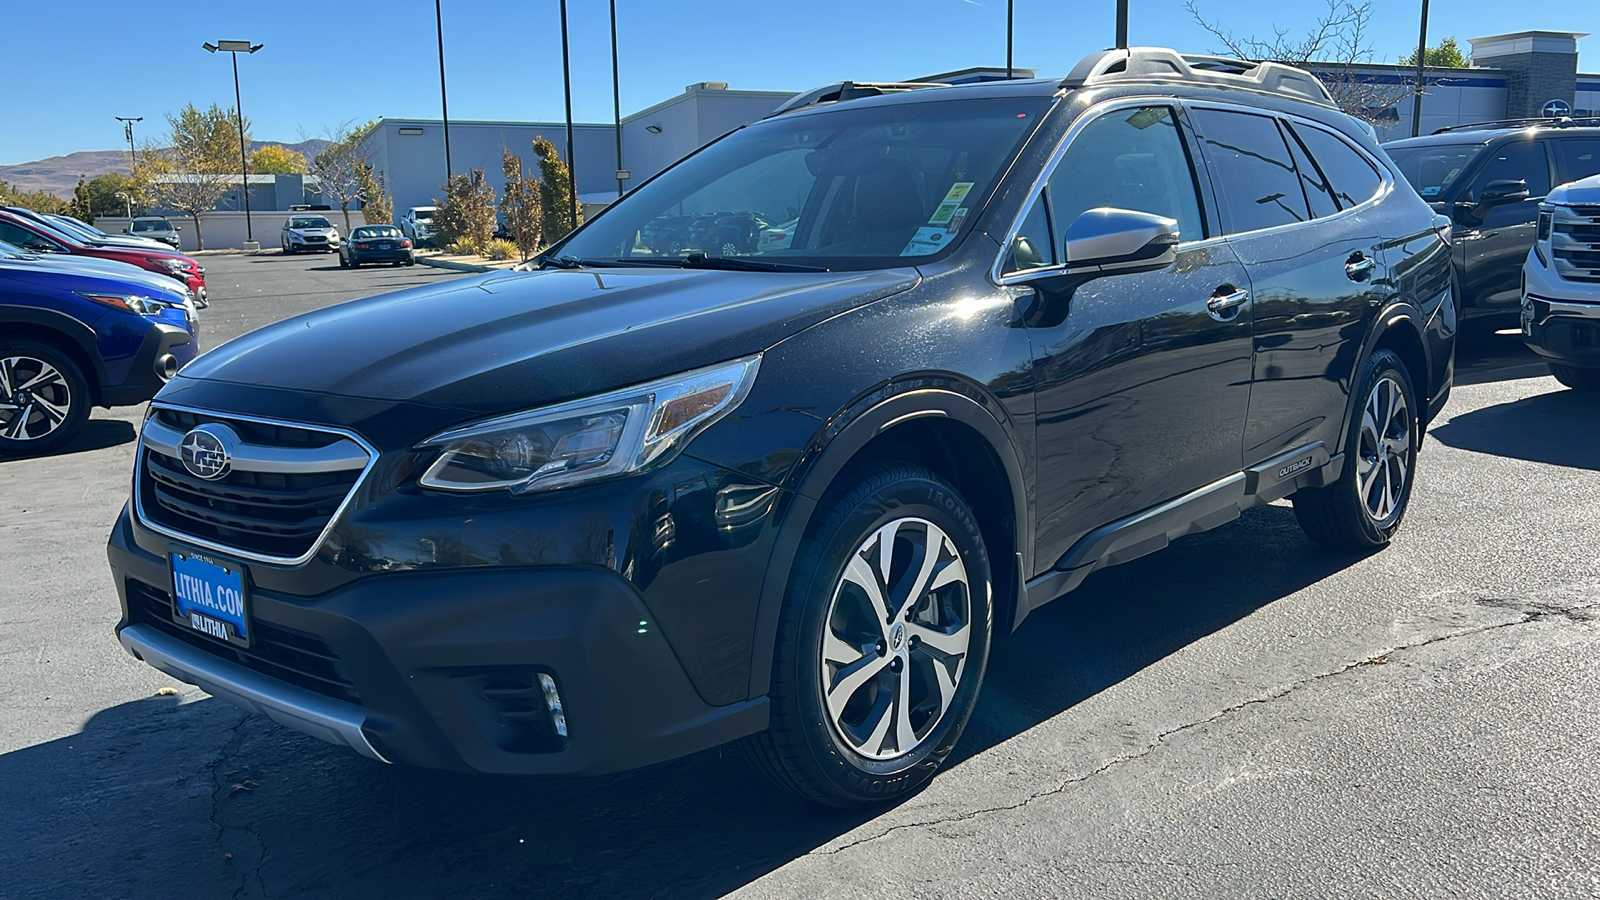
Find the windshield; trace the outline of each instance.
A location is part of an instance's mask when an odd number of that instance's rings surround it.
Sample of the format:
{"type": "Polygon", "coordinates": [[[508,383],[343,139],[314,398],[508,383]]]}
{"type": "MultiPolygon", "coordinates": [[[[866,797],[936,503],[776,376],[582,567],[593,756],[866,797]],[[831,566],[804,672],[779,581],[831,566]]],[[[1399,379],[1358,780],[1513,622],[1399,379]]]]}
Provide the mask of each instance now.
{"type": "Polygon", "coordinates": [[[1431,201],[1442,197],[1485,145],[1481,144],[1428,145],[1399,148],[1389,147],[1384,148],[1406,179],[1423,199],[1431,201]]]}
{"type": "Polygon", "coordinates": [[[357,239],[368,238],[401,238],[400,230],[392,226],[370,226],[358,228],[352,233],[352,237],[357,239]]]}
{"type": "Polygon", "coordinates": [[[291,217],[288,222],[288,227],[292,229],[324,229],[332,227],[330,221],[320,216],[304,216],[302,217],[291,217]]]}
{"type": "Polygon", "coordinates": [[[1050,104],[1049,98],[1032,97],[847,106],[762,121],[714,143],[619,201],[557,251],[557,257],[678,266],[691,253],[833,269],[878,268],[931,257],[954,245],[971,224],[975,210],[1050,104]]]}
{"type": "Polygon", "coordinates": [[[93,240],[98,237],[82,226],[70,221],[64,221],[53,218],[48,221],[49,226],[53,227],[57,230],[81,239],[93,240]]]}
{"type": "Polygon", "coordinates": [[[165,221],[141,221],[135,220],[132,224],[132,232],[165,232],[171,230],[171,224],[165,221]]]}
{"type": "Polygon", "coordinates": [[[432,220],[435,209],[429,208],[427,209],[417,209],[413,210],[413,218],[417,220],[432,220]]]}

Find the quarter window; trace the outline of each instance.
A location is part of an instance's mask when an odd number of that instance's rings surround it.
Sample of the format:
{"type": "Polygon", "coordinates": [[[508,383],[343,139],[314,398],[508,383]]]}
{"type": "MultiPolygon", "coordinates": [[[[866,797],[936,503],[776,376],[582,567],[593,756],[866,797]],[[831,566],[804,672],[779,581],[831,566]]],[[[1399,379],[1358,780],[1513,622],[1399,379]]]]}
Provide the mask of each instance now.
{"type": "Polygon", "coordinates": [[[1371,199],[1384,183],[1379,173],[1368,159],[1345,141],[1328,132],[1310,126],[1293,126],[1292,130],[1299,137],[1327,180],[1341,208],[1347,209],[1371,199]]]}
{"type": "MultiPolygon", "coordinates": [[[[1291,135],[1286,140],[1299,176],[1313,219],[1332,215],[1340,209],[1327,179],[1307,155],[1301,143],[1291,135]]],[[[1280,121],[1280,127],[1285,125],[1280,121]]]]}
{"type": "Polygon", "coordinates": [[[1275,119],[1257,115],[1200,108],[1192,112],[1201,132],[1227,218],[1228,231],[1238,233],[1307,221],[1310,215],[1297,173],[1275,119]]]}

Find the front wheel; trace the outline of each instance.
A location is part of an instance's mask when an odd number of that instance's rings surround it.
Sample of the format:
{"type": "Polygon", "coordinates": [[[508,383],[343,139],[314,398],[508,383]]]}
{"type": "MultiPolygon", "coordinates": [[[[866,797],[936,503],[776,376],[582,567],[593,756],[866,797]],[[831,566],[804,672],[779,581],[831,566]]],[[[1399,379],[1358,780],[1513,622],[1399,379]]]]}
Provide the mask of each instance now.
{"type": "Polygon", "coordinates": [[[339,257],[339,264],[341,268],[349,268],[350,264],[349,260],[347,259],[345,255],[341,253],[339,257]]]}
{"type": "Polygon", "coordinates": [[[1554,377],[1562,384],[1571,389],[1589,392],[1600,391],[1600,369],[1582,368],[1553,363],[1549,363],[1549,367],[1554,377]]]}
{"type": "Polygon", "coordinates": [[[756,767],[777,784],[813,801],[843,807],[888,801],[918,789],[929,780],[954,747],[974,707],[987,660],[992,625],[990,567],[983,539],[971,510],[953,487],[931,471],[907,464],[885,464],[866,471],[842,489],[833,491],[818,512],[821,523],[802,545],[781,614],[770,693],[770,730],[745,740],[745,751],[756,767]]]}
{"type": "Polygon", "coordinates": [[[49,451],[66,442],[79,430],[87,419],[91,400],[87,380],[71,358],[51,345],[31,340],[0,340],[0,455],[49,451]]]}
{"type": "Polygon", "coordinates": [[[1318,544],[1349,549],[1370,549],[1385,546],[1399,529],[1412,491],[1417,452],[1422,438],[1415,391],[1403,361],[1390,350],[1379,350],[1367,359],[1357,383],[1362,387],[1347,436],[1344,468],[1338,481],[1325,487],[1301,489],[1291,496],[1297,520],[1308,537],[1318,544]]]}

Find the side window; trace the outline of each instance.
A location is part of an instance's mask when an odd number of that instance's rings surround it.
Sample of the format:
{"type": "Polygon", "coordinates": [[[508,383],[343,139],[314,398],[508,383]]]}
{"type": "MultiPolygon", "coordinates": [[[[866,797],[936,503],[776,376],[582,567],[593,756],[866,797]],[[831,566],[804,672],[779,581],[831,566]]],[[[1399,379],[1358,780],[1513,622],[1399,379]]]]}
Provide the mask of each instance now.
{"type": "Polygon", "coordinates": [[[1033,203],[1012,243],[1011,249],[1003,267],[1004,272],[1013,272],[1053,265],[1057,262],[1055,243],[1049,224],[1045,199],[1042,193],[1033,203]]]}
{"type": "MultiPolygon", "coordinates": [[[[1340,209],[1327,179],[1308,156],[1302,144],[1291,134],[1286,140],[1313,218],[1319,218],[1332,215],[1340,209]]],[[[1281,120],[1280,127],[1288,127],[1281,120]]]]}
{"type": "Polygon", "coordinates": [[[38,243],[42,240],[32,232],[8,221],[0,220],[0,239],[25,249],[30,243],[38,243]]]}
{"type": "Polygon", "coordinates": [[[1474,179],[1469,198],[1475,200],[1490,182],[1498,180],[1525,180],[1531,198],[1547,196],[1551,187],[1548,162],[1543,142],[1524,140],[1505,144],[1490,151],[1492,155],[1484,167],[1474,179]]]}
{"type": "Polygon", "coordinates": [[[1600,173],[1600,139],[1565,138],[1552,141],[1551,145],[1555,153],[1560,180],[1564,183],[1595,175],[1600,173]]]}
{"type": "Polygon", "coordinates": [[[1193,111],[1227,218],[1227,230],[1236,233],[1307,221],[1310,215],[1289,151],[1274,119],[1258,115],[1199,108],[1193,111]]]}
{"type": "Polygon", "coordinates": [[[1327,179],[1341,208],[1349,208],[1369,200],[1378,192],[1383,182],[1380,174],[1366,157],[1341,138],[1320,129],[1308,126],[1297,126],[1292,128],[1327,179]]]}
{"type": "Polygon", "coordinates": [[[1181,241],[1203,240],[1205,234],[1194,173],[1172,109],[1164,105],[1111,111],[1090,122],[1072,141],[1050,177],[1046,191],[1056,239],[1060,240],[1077,216],[1091,208],[1110,207],[1156,214],[1178,220],[1181,241]]]}

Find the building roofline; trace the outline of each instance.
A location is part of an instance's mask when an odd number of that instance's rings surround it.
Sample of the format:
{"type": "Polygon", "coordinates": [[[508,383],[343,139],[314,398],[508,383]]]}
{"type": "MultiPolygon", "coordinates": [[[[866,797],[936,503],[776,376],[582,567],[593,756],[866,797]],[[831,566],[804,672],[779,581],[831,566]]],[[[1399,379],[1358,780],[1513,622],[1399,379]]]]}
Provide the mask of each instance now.
{"type": "Polygon", "coordinates": [[[797,91],[768,91],[717,89],[715,90],[687,90],[650,106],[622,117],[622,123],[627,124],[641,117],[652,114],[671,106],[687,101],[692,98],[706,96],[756,98],[770,98],[779,103],[796,95],[797,91]]]}
{"type": "MultiPolygon", "coordinates": [[[[465,120],[453,120],[449,123],[451,127],[462,126],[521,127],[544,127],[565,129],[567,123],[560,121],[465,120]]],[[[395,117],[380,117],[377,121],[378,125],[390,124],[399,125],[425,125],[443,126],[443,119],[395,117]]],[[[609,129],[614,127],[612,123],[574,122],[573,128],[602,128],[609,129]]]]}

